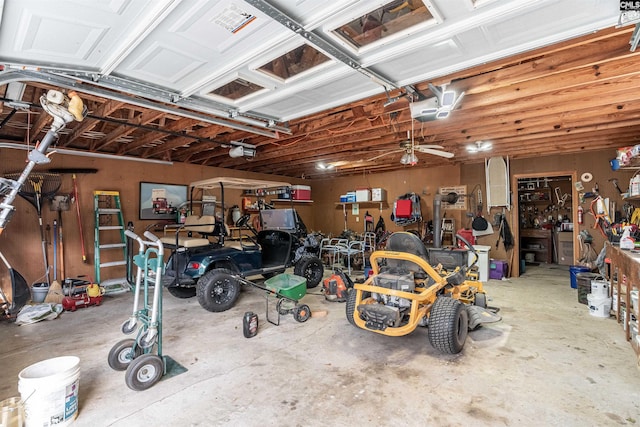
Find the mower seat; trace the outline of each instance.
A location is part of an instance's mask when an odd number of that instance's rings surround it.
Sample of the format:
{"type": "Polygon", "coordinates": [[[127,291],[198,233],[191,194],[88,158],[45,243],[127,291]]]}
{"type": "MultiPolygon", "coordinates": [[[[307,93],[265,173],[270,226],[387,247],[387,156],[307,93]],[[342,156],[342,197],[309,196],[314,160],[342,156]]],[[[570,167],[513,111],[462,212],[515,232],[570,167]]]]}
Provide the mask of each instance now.
{"type": "MultiPolygon", "coordinates": [[[[407,232],[395,232],[388,238],[386,246],[386,250],[390,251],[410,253],[423,259],[428,263],[428,254],[423,242],[415,234],[407,232]]],[[[387,266],[391,269],[398,271],[406,271],[413,272],[415,278],[420,279],[427,278],[427,273],[418,265],[411,261],[392,259],[387,259],[387,266]]]]}

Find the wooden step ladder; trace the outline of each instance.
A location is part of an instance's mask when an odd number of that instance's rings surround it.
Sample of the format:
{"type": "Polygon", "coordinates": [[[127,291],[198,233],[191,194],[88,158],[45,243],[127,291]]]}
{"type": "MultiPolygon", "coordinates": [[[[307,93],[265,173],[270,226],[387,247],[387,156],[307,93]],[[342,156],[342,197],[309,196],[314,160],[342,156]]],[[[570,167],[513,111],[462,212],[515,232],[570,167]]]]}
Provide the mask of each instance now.
{"type": "Polygon", "coordinates": [[[455,245],[455,219],[451,218],[443,218],[441,228],[441,243],[444,244],[446,238],[447,242],[451,238],[451,245],[455,245]]]}
{"type": "Polygon", "coordinates": [[[94,195],[95,227],[94,252],[95,280],[99,285],[101,282],[101,269],[103,268],[126,265],[127,253],[127,249],[125,233],[125,226],[122,212],[119,192],[113,191],[95,190],[94,195]],[[107,256],[108,262],[103,262],[104,255],[103,251],[110,251],[115,249],[122,250],[122,258],[116,255],[107,256]]]}

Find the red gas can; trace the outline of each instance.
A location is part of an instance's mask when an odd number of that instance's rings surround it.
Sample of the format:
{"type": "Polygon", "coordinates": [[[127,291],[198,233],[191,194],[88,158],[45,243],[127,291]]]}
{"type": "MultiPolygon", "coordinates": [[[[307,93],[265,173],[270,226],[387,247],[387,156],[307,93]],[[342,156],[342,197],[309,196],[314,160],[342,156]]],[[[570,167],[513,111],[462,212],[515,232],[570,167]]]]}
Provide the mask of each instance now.
{"type": "MultiPolygon", "coordinates": [[[[471,244],[472,245],[476,245],[475,236],[473,236],[473,230],[471,229],[461,229],[456,232],[471,244]]],[[[466,246],[463,242],[458,239],[458,247],[461,248],[465,248],[466,246]]]]}

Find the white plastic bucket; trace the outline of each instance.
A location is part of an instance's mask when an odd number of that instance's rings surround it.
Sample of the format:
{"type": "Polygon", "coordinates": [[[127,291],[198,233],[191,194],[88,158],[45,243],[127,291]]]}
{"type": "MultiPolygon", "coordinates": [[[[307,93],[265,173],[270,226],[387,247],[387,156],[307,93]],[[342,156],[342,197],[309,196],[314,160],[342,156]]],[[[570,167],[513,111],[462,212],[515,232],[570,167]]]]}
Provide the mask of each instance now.
{"type": "Polygon", "coordinates": [[[74,356],[63,356],[38,362],[22,370],[19,374],[18,389],[25,407],[26,427],[47,427],[51,426],[62,427],[70,425],[77,418],[78,409],[79,375],[80,371],[79,364],[79,358],[74,356]]]}
{"type": "Polygon", "coordinates": [[[611,298],[602,298],[598,296],[594,296],[593,294],[588,294],[587,297],[589,310],[591,315],[597,317],[607,318],[610,316],[611,304],[611,298]]]}
{"type": "Polygon", "coordinates": [[[602,280],[591,280],[591,294],[597,297],[604,298],[609,298],[609,282],[602,280]]]}

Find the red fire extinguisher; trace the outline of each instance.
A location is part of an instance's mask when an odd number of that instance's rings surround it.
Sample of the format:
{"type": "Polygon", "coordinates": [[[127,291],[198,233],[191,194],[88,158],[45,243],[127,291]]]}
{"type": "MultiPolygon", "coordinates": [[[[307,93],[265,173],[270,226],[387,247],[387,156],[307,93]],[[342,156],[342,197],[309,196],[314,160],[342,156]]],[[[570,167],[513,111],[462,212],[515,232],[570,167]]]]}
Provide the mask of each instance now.
{"type": "Polygon", "coordinates": [[[580,207],[579,205],[577,213],[578,215],[578,222],[579,224],[583,224],[583,219],[584,211],[581,205],[580,207]]]}

